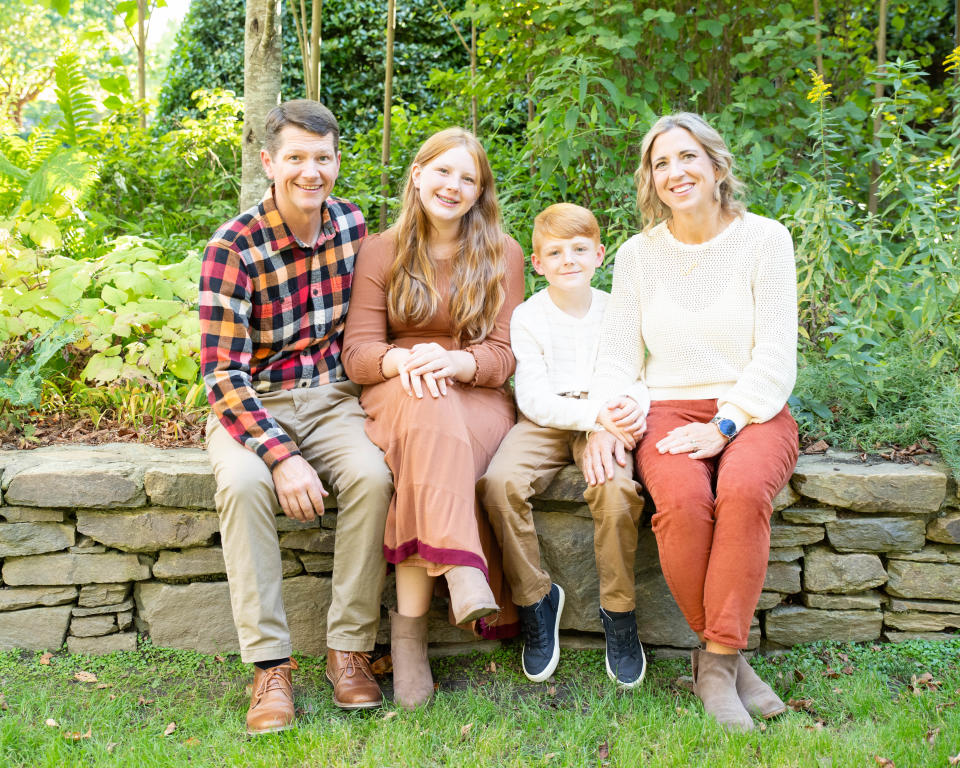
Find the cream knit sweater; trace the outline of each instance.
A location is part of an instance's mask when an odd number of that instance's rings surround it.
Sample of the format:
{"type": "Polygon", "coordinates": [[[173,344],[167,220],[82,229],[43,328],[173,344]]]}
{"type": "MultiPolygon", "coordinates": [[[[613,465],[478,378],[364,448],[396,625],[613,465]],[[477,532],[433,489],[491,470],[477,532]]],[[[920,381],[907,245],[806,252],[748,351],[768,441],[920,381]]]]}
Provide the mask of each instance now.
{"type": "Polygon", "coordinates": [[[711,240],[694,245],[679,242],[672,236],[665,222],[628,240],[619,250],[615,260],[612,295],[604,320],[598,359],[589,397],[602,401],[619,394],[639,380],[647,385],[651,400],[718,398],[718,414],[735,422],[739,429],[750,423],[768,421],[781,410],[791,392],[796,376],[797,317],[795,261],[789,231],[777,222],[748,212],[711,240]]]}

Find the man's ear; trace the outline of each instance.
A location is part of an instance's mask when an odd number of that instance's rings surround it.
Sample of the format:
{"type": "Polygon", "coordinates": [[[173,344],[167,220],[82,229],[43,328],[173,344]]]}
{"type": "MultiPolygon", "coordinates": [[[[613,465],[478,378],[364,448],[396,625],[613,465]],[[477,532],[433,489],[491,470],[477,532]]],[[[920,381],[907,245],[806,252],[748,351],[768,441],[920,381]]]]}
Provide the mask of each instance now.
{"type": "Polygon", "coordinates": [[[261,162],[265,173],[268,179],[273,180],[272,159],[270,155],[266,149],[261,149],[260,155],[261,162]]]}

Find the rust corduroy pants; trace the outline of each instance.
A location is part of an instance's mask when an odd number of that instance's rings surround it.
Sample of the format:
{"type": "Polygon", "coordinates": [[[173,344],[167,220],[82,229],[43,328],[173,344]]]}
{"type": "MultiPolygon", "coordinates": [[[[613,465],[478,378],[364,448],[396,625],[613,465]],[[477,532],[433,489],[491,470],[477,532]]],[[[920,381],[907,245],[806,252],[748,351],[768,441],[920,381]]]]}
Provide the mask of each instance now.
{"type": "Polygon", "coordinates": [[[707,422],[716,414],[716,400],[669,400],[653,402],[648,417],[648,428],[635,454],[638,475],[653,499],[656,511],[652,519],[663,573],[675,599],[691,628],[713,641],[735,648],[746,648],[750,624],[766,574],[769,551],[772,498],[788,483],[798,456],[798,429],[786,405],[771,421],[749,425],[718,455],[707,460],[691,459],[688,454],[660,454],[655,446],[670,430],[694,421],[707,422]]]}

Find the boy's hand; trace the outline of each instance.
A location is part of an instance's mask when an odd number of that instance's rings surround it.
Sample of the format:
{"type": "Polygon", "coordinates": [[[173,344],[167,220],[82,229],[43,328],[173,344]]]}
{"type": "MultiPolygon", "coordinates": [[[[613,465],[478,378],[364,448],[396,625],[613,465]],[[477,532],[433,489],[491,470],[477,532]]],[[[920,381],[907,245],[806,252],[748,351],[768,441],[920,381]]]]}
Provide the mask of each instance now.
{"type": "Polygon", "coordinates": [[[646,422],[645,415],[639,405],[633,398],[625,396],[614,399],[605,404],[605,408],[610,410],[613,423],[620,428],[631,433],[637,441],[646,431],[646,422]]]}
{"type": "Polygon", "coordinates": [[[592,486],[604,483],[614,477],[614,460],[622,466],[626,466],[626,450],[624,444],[610,433],[605,431],[599,431],[590,435],[582,459],[582,470],[588,485],[592,486]]]}

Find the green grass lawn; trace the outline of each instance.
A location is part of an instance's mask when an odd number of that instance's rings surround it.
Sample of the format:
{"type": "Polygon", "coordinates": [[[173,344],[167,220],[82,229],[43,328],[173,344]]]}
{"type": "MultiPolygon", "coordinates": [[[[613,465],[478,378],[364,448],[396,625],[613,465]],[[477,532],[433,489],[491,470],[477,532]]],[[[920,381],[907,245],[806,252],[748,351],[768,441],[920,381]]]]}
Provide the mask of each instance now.
{"type": "Polygon", "coordinates": [[[520,672],[518,644],[493,652],[433,661],[439,690],[433,704],[411,714],[392,708],[347,714],[333,706],[322,659],[302,658],[294,680],[299,727],[284,733],[248,738],[243,729],[250,670],[237,660],[147,647],[137,653],[95,657],[9,652],[0,655],[0,766],[435,766],[896,766],[900,768],[960,765],[960,638],[944,643],[911,642],[900,645],[813,645],[755,663],[760,672],[793,707],[786,715],[748,734],[726,735],[704,713],[679,676],[688,674],[688,661],[653,661],[643,686],[631,692],[617,691],[605,676],[601,651],[564,651],[554,682],[530,684],[520,672]]]}

